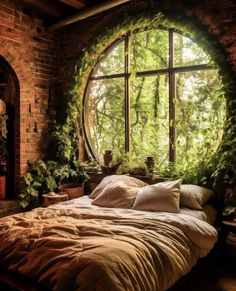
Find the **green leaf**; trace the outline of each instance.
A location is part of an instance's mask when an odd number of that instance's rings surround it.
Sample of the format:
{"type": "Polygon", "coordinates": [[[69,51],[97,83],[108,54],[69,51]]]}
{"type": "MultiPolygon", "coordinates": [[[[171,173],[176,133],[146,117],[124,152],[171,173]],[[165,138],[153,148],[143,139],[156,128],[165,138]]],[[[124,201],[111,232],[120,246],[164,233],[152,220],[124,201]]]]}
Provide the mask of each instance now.
{"type": "Polygon", "coordinates": [[[37,181],[33,181],[32,186],[35,187],[39,187],[43,184],[41,182],[37,181]]]}
{"type": "Polygon", "coordinates": [[[31,174],[32,173],[26,173],[26,175],[24,177],[24,181],[26,185],[30,185],[33,180],[33,178],[31,174]]]}
{"type": "Polygon", "coordinates": [[[56,189],[57,185],[54,178],[51,176],[50,176],[46,178],[46,182],[48,189],[52,192],[56,189]]]}
{"type": "Polygon", "coordinates": [[[27,190],[28,194],[33,197],[38,197],[38,191],[33,188],[34,187],[29,187],[27,190]]]}
{"type": "Polygon", "coordinates": [[[19,204],[22,208],[25,208],[30,204],[26,201],[20,201],[19,204]]]}

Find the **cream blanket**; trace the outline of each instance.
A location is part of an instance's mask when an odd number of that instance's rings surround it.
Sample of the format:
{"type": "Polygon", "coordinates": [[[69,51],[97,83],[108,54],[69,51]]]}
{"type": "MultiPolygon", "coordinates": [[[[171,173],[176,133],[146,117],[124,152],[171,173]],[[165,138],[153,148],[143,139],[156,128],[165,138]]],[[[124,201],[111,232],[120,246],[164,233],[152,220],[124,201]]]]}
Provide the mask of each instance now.
{"type": "Polygon", "coordinates": [[[154,213],[142,211],[104,208],[79,203],[75,200],[59,204],[46,208],[37,208],[30,212],[15,215],[0,219],[0,259],[2,266],[6,266],[10,270],[15,270],[41,284],[54,290],[115,291],[121,290],[132,291],[159,291],[168,289],[182,276],[188,272],[196,263],[198,258],[206,255],[218,239],[216,230],[206,222],[186,214],[154,213]]]}

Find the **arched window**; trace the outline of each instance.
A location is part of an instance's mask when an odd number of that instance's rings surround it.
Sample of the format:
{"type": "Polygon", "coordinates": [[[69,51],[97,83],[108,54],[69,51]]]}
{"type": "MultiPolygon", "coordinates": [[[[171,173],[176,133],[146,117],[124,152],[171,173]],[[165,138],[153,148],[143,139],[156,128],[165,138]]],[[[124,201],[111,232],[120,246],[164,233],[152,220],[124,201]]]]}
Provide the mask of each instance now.
{"type": "Polygon", "coordinates": [[[107,48],[89,77],[86,89],[84,103],[84,111],[85,131],[88,147],[94,157],[101,161],[105,150],[109,149],[121,153],[130,152],[132,156],[145,159],[147,155],[153,155],[158,165],[164,165],[171,161],[181,166],[194,160],[210,156],[217,148],[221,139],[225,115],[225,104],[221,89],[222,85],[217,70],[212,67],[209,56],[197,43],[173,29],[152,29],[128,34],[115,42],[107,48]]]}

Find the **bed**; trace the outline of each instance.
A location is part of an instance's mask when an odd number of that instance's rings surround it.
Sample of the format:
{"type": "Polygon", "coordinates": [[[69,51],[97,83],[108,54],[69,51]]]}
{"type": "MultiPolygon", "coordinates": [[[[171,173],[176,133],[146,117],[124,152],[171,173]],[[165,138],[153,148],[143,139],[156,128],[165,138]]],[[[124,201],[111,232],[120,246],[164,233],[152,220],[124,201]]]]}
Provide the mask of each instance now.
{"type": "Polygon", "coordinates": [[[43,290],[111,290],[158,291],[167,290],[180,278],[191,270],[199,258],[206,256],[213,247],[217,240],[217,232],[213,225],[216,212],[207,202],[212,194],[203,195],[189,199],[188,194],[185,205],[201,201],[197,209],[186,207],[181,199],[181,181],[159,183],[152,186],[138,182],[130,185],[130,179],[123,176],[107,178],[95,189],[91,195],[52,205],[46,208],[40,207],[28,212],[13,215],[0,219],[0,257],[1,265],[6,271],[14,272],[26,281],[34,283],[43,290]],[[169,211],[154,211],[152,207],[163,208],[167,207],[169,211]],[[155,207],[153,199],[153,193],[160,200],[155,207]],[[143,194],[150,201],[142,201],[143,194]],[[165,189],[160,195],[160,189],[163,184],[165,189]],[[113,207],[114,200],[119,207],[113,207]],[[168,195],[172,198],[164,201],[168,195]],[[147,206],[148,210],[141,209],[147,206]],[[120,193],[125,189],[125,194],[120,193]],[[123,178],[129,180],[124,182],[123,178]]]}

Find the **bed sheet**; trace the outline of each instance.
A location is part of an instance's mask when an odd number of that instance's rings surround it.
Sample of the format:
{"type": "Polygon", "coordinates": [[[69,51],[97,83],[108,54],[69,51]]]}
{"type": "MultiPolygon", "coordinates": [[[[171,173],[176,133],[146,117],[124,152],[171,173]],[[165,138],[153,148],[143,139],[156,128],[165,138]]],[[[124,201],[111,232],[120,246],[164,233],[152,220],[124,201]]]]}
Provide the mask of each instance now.
{"type": "MultiPolygon", "coordinates": [[[[202,210],[198,210],[186,208],[180,208],[180,210],[179,214],[184,214],[192,216],[207,222],[213,226],[217,216],[217,212],[215,208],[210,204],[205,204],[202,210]]],[[[88,195],[85,195],[81,197],[73,200],[72,203],[79,204],[87,205],[91,205],[91,207],[96,207],[94,208],[98,207],[90,203],[94,200],[88,197],[88,195]]],[[[149,216],[156,216],[156,212],[138,211],[136,213],[140,214],[138,215],[144,215],[145,217],[145,213],[149,216]]],[[[124,213],[126,212],[126,210],[120,210],[124,213]]],[[[128,211],[129,213],[130,211],[130,210],[128,211]]]]}
{"type": "Polygon", "coordinates": [[[17,214],[0,219],[0,258],[2,265],[38,283],[42,286],[54,290],[92,290],[103,291],[107,290],[120,291],[126,290],[131,291],[142,291],[165,290],[169,288],[182,276],[189,272],[200,257],[204,257],[213,247],[217,239],[217,232],[209,223],[192,215],[187,210],[177,214],[160,212],[156,213],[125,209],[112,209],[91,205],[90,198],[84,197],[61,203],[45,208],[38,208],[29,212],[17,214]]]}

